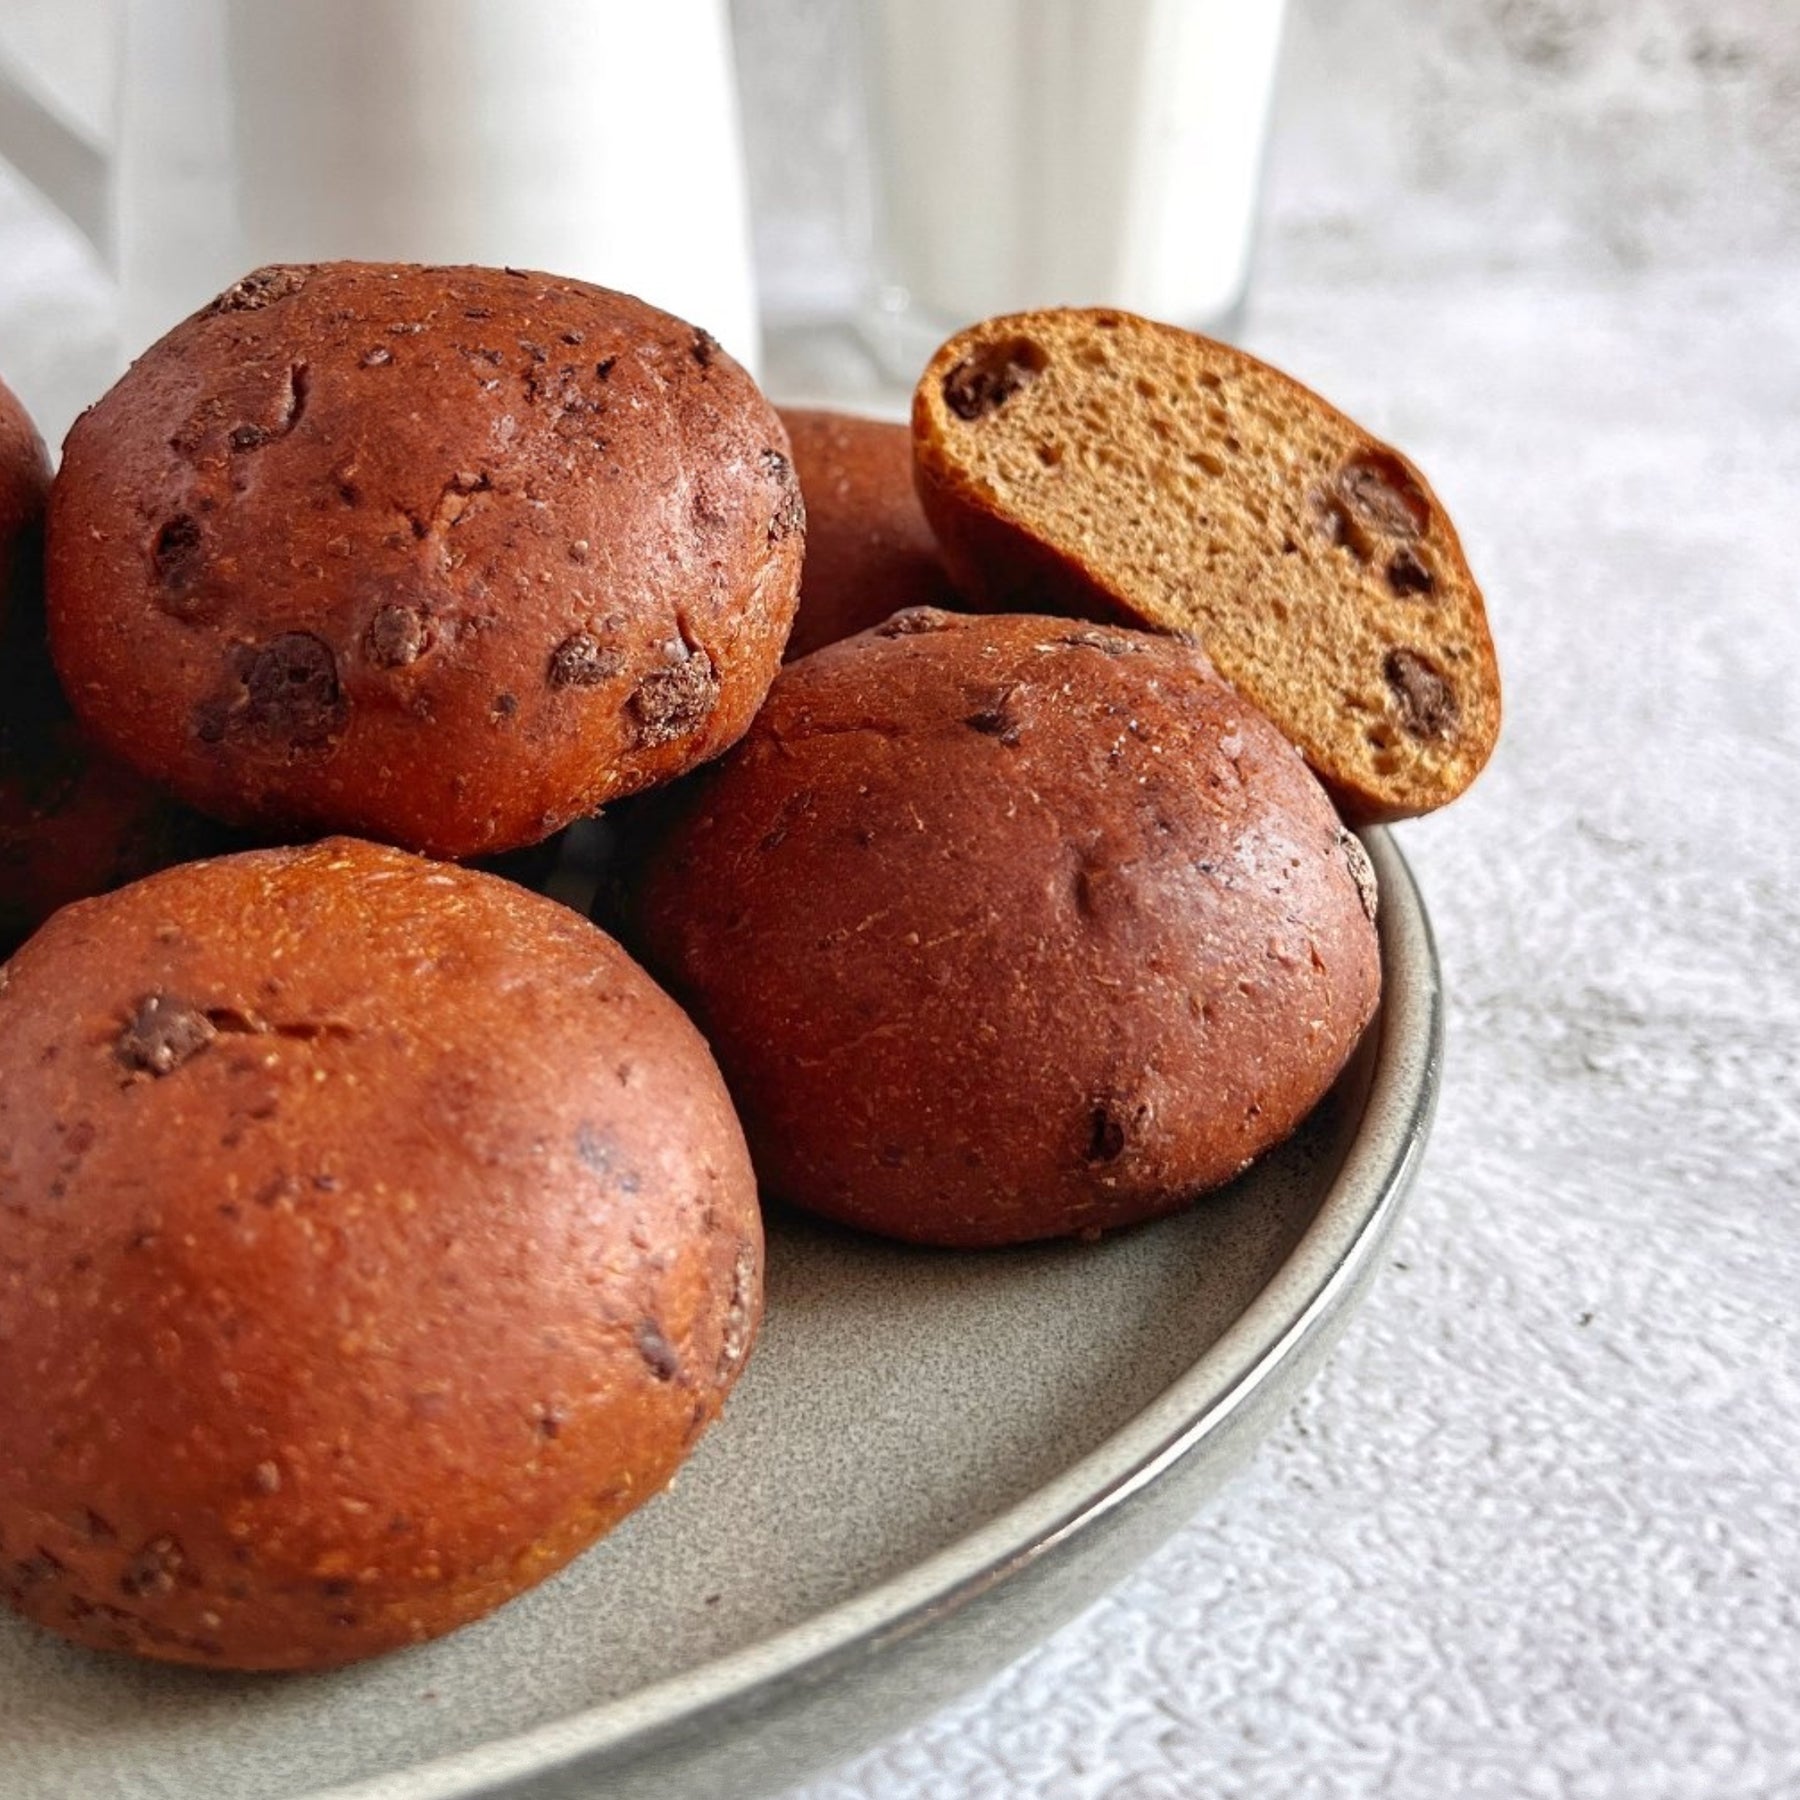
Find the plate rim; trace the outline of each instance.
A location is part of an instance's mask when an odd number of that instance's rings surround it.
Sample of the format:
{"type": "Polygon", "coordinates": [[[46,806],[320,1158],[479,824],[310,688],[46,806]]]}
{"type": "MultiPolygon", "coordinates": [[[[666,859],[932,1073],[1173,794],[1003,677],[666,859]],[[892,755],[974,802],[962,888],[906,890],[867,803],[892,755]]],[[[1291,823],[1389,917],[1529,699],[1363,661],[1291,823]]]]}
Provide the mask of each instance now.
{"type": "Polygon", "coordinates": [[[1262,1289],[1231,1325],[1153,1399],[1083,1456],[979,1526],[887,1578],[768,1636],[613,1700],[428,1760],[298,1795],[294,1800],[476,1800],[503,1794],[522,1800],[532,1778],[568,1780],[616,1766],[676,1729],[701,1729],[712,1719],[741,1721],[794,1688],[816,1682],[849,1656],[878,1653],[954,1615],[1010,1578],[1055,1556],[1204,1445],[1276,1377],[1358,1282],[1381,1246],[1418,1168],[1435,1110],[1443,1055],[1443,986],[1434,935],[1412,870],[1385,826],[1359,832],[1376,867],[1384,985],[1374,1063],[1360,1124],[1315,1217],[1262,1289]]]}

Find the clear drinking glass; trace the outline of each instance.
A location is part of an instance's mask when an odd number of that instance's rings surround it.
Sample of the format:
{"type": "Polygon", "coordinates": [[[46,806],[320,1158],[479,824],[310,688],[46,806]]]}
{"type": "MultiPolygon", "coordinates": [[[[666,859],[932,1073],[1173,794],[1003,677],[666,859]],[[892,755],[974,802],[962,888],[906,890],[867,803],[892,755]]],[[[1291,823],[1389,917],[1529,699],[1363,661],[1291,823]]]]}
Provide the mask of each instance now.
{"type": "Polygon", "coordinates": [[[873,283],[859,321],[868,345],[891,378],[909,381],[944,337],[978,317],[1043,305],[1113,305],[1191,327],[1227,334],[1244,295],[1284,0],[861,0],[872,182],[873,283]]]}

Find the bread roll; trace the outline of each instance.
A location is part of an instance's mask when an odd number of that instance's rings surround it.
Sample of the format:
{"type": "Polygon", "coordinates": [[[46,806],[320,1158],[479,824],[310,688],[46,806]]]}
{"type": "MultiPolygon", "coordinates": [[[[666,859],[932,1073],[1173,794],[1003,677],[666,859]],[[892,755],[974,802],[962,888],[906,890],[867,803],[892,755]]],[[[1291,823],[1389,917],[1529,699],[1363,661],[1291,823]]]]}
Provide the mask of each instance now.
{"type": "Polygon", "coordinates": [[[340,263],[259,269],[153,346],[71,432],[50,508],[49,603],[54,652],[76,712],[99,740],[209,814],[280,836],[346,830],[451,857],[489,854],[540,840],[574,818],[716,755],[744,731],[778,665],[797,599],[804,515],[780,422],[746,374],[703,332],[624,294],[523,271],[340,263]]]}
{"type": "Polygon", "coordinates": [[[233,833],[187,808],[115,758],[97,749],[68,713],[44,655],[24,671],[13,665],[0,677],[0,959],[8,955],[63,904],[105,892],[169,865],[232,848],[233,833]]]}
{"type": "Polygon", "coordinates": [[[44,443],[20,402],[4,382],[0,382],[0,632],[20,589],[35,591],[39,580],[44,512],[50,481],[50,467],[44,443]]]}
{"type": "Polygon", "coordinates": [[[1189,646],[1169,638],[1032,617],[970,617],[917,610],[787,667],[744,743],[667,799],[674,816],[646,857],[635,900],[645,953],[706,1033],[736,1099],[765,1192],[838,1220],[923,1244],[988,1245],[1101,1231],[1166,1212],[1235,1174],[1300,1122],[1329,1087],[1373,1013],[1380,979],[1370,864],[1290,745],[1189,646]]]}
{"type": "Polygon", "coordinates": [[[92,744],[71,717],[50,660],[43,615],[41,539],[50,472],[43,444],[11,393],[0,384],[0,959],[7,955],[57,908],[187,858],[227,847],[225,833],[92,744]]]}
{"type": "Polygon", "coordinates": [[[745,1146],[713,1062],[690,1023],[617,946],[576,914],[497,878],[345,839],[188,865],[58,913],[0,973],[0,1587],[25,1615],[84,1644],[220,1668],[323,1668],[432,1637],[479,1616],[556,1569],[665,1484],[723,1402],[747,1355],[760,1315],[761,1233],[745,1146]]]}
{"type": "Polygon", "coordinates": [[[914,487],[911,435],[906,425],[826,410],[781,409],[807,511],[807,532],[799,611],[785,652],[788,661],[880,623],[897,611],[918,605],[958,607],[914,487]]]}
{"type": "Polygon", "coordinates": [[[931,360],[915,393],[913,419],[919,492],[957,586],[976,603],[1124,621],[1198,637],[1219,670],[1298,745],[1347,818],[1364,823],[1428,812],[1461,794],[1485,764],[1500,730],[1500,681],[1481,596],[1444,509],[1415,466],[1288,376],[1226,345],[1114,310],[1053,309],[989,320],[954,336],[931,360]]]}

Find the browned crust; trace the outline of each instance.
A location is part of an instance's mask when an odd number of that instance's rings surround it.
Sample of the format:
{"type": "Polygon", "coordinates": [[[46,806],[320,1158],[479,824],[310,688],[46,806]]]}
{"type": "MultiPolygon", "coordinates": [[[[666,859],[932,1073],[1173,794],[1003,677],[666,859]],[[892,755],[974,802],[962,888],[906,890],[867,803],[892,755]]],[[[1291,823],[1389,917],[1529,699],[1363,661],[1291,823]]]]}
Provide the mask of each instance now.
{"type": "Polygon", "coordinates": [[[917,605],[959,607],[914,488],[911,433],[906,425],[829,410],[782,408],[781,412],[807,509],[807,538],[799,609],[785,655],[788,662],[882,622],[894,612],[917,605]]]}
{"type": "MultiPolygon", "coordinates": [[[[930,362],[913,397],[917,490],[955,584],[979,604],[1111,618],[1197,633],[1220,670],[1291,735],[1346,816],[1363,823],[1414,815],[1446,803],[1470,783],[1490,755],[1500,727],[1500,681],[1483,606],[1453,526],[1418,468],[1291,378],[1235,349],[1117,311],[1053,309],[989,320],[948,341],[930,362]],[[1378,480],[1346,501],[1325,471],[1302,475],[1291,492],[1230,468],[1255,466],[1245,444],[1214,458],[1222,484],[1238,480],[1265,520],[1284,506],[1292,522],[1284,534],[1259,526],[1228,560],[1237,585],[1218,573],[1198,508],[1188,515],[1156,583],[1134,569],[1126,525],[1071,530],[1068,510],[1132,495],[1152,506],[1171,415],[1192,435],[1205,436],[1207,407],[1221,420],[1234,383],[1284,415],[1254,425],[1303,468],[1301,450],[1330,445],[1339,465],[1390,474],[1408,511],[1383,524],[1395,501],[1378,480]],[[1099,347],[1113,360],[1143,360],[1137,387],[1109,390],[1107,419],[1074,433],[1049,419],[1050,407],[1081,397],[1081,357],[1099,347]],[[1040,484],[998,479],[996,443],[1012,452],[1035,438],[1048,471],[1040,484]],[[1432,676],[1442,677],[1456,713],[1453,741],[1431,731],[1432,676]],[[1199,377],[1184,397],[1156,396],[1149,377],[1174,361],[1199,377]],[[1008,345],[1028,346],[1032,366],[1005,362],[1008,345]],[[1430,605],[1408,587],[1429,582],[1430,605]],[[1370,626],[1369,607],[1387,610],[1370,626]]],[[[1253,433],[1235,422],[1216,426],[1221,450],[1253,433]]]]}
{"type": "Polygon", "coordinates": [[[54,652],[76,711],[99,740],[209,814],[279,833],[348,829],[447,856],[486,854],[539,840],[572,819],[714,756],[742,734],[777,667],[797,599],[804,517],[780,421],[745,373],[702,331],[623,294],[523,271],[344,263],[260,270],[153,346],[71,432],[51,502],[48,595],[54,652]]]}
{"type": "Polygon", "coordinates": [[[225,849],[224,832],[186,810],[122,764],[95,749],[71,718],[50,662],[43,619],[41,540],[51,472],[43,443],[13,395],[0,383],[0,958],[7,954],[58,907],[209,849],[225,849]]]}
{"type": "Polygon", "coordinates": [[[978,1246],[1107,1229],[1181,1206],[1286,1135],[1328,1087],[1375,1008],[1380,972],[1362,857],[1292,748],[1191,649],[1168,638],[1049,619],[914,612],[787,667],[742,746],[668,799],[676,816],[647,856],[635,903],[647,954],[708,1035],[733,1090],[766,1191],[835,1219],[917,1242],[978,1246]]]}
{"type": "Polygon", "coordinates": [[[31,1618],[84,1644],[216,1667],[321,1668],[423,1640],[467,1622],[550,1573],[669,1480],[741,1369],[760,1311],[761,1234],[746,1150],[715,1067],[687,1019],[609,939],[567,909],[494,878],[346,840],[186,866],[58,914],[0,975],[0,1593],[31,1618]]]}

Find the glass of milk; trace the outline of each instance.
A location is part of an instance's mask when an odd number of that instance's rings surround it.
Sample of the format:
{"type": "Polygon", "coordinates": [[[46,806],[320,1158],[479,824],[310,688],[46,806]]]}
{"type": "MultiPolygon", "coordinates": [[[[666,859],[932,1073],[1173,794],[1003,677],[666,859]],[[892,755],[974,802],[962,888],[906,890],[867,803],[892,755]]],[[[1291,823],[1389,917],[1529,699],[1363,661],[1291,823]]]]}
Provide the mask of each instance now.
{"type": "Polygon", "coordinates": [[[873,174],[875,291],[861,323],[871,348],[892,373],[913,370],[949,333],[982,316],[1045,305],[1111,305],[1196,328],[1227,331],[1245,287],[1284,0],[863,0],[873,174]]]}

